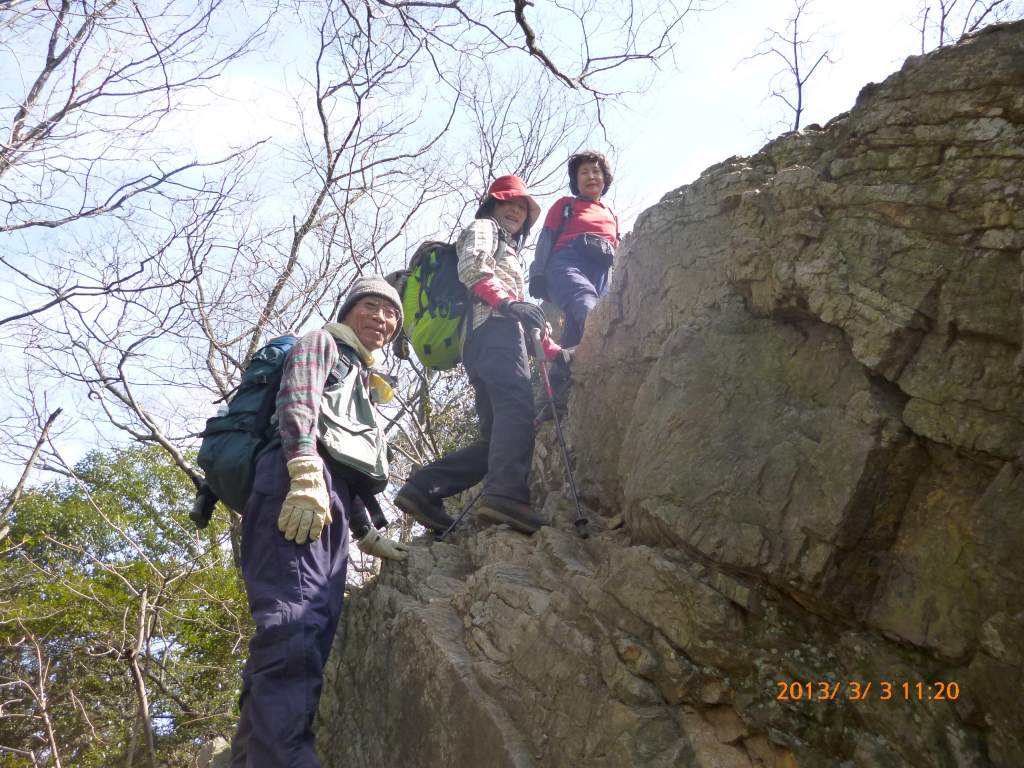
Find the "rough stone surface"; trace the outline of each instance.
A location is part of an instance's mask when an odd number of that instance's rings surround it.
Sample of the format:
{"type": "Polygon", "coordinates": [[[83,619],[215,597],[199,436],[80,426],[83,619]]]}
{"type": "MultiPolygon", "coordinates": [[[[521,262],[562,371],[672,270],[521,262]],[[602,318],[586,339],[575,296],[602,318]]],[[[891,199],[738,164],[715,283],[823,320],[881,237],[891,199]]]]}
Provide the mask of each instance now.
{"type": "Polygon", "coordinates": [[[203,744],[195,760],[191,763],[191,768],[226,768],[230,761],[230,743],[221,736],[203,744]]]}
{"type": "Polygon", "coordinates": [[[884,83],[865,86],[854,108],[822,128],[783,135],[750,158],[730,157],[641,215],[620,251],[612,293],[598,304],[578,351],[566,433],[593,536],[576,537],[562,458],[550,424],[541,428],[532,481],[534,499],[555,524],[530,537],[470,521],[446,543],[415,541],[412,556],[349,597],[321,706],[318,741],[326,768],[351,765],[780,768],[1017,768],[1024,764],[1024,383],[1021,373],[1021,261],[1024,248],[1024,23],[991,27],[952,47],[911,59],[884,83]]]}

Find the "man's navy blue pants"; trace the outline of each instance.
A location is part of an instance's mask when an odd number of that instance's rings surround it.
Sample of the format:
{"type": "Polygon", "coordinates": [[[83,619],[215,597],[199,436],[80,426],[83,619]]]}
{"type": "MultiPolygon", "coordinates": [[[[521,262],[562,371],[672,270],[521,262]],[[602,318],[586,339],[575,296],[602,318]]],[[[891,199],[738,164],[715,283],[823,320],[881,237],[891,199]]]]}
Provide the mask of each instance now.
{"type": "Polygon", "coordinates": [[[558,344],[563,347],[574,347],[581,341],[587,318],[599,299],[609,292],[608,268],[582,255],[573,248],[560,248],[549,257],[546,267],[547,292],[551,299],[565,314],[565,324],[558,344]]]}
{"type": "Polygon", "coordinates": [[[257,465],[253,491],[243,515],[241,553],[243,579],[256,630],[249,644],[249,657],[243,670],[240,700],[241,716],[232,744],[231,768],[320,768],[321,764],[315,752],[312,724],[320,698],[324,669],[339,620],[344,592],[348,555],[348,532],[351,498],[347,484],[326,471],[333,522],[325,527],[320,539],[299,544],[287,540],[278,528],[279,514],[290,485],[284,453],[278,449],[261,458],[257,465]]]}

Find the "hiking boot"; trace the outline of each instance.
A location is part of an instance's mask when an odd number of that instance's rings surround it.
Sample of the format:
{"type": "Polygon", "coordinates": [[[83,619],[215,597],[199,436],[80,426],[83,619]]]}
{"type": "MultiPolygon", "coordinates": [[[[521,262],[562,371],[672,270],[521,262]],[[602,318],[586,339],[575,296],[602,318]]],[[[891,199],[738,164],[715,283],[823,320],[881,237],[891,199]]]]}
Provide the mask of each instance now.
{"type": "Polygon", "coordinates": [[[574,357],[576,348],[574,347],[562,348],[551,361],[551,374],[553,387],[555,382],[567,379],[571,376],[572,361],[574,357]]]}
{"type": "Polygon", "coordinates": [[[478,516],[483,519],[498,524],[507,524],[513,529],[528,535],[549,524],[547,520],[536,512],[529,504],[506,497],[495,495],[483,495],[478,504],[478,516]]]}
{"type": "MultiPolygon", "coordinates": [[[[553,419],[552,411],[546,389],[542,384],[535,397],[535,423],[539,424],[553,419]]],[[[567,379],[557,386],[552,384],[555,397],[555,407],[559,417],[565,416],[568,409],[568,391],[571,384],[571,379],[567,379]]]]}
{"type": "Polygon", "coordinates": [[[443,506],[439,503],[430,501],[424,493],[411,482],[406,482],[398,492],[394,499],[395,505],[406,514],[425,527],[438,532],[443,532],[449,528],[454,521],[444,510],[443,506]]]}

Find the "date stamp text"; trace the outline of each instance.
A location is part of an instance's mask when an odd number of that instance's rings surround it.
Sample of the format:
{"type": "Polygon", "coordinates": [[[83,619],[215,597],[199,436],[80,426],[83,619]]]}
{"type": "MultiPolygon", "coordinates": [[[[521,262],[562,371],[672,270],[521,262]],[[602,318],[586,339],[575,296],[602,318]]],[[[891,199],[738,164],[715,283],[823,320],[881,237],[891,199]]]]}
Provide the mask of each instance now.
{"type": "Polygon", "coordinates": [[[956,700],[960,694],[960,687],[956,682],[912,683],[893,684],[888,682],[875,683],[848,682],[790,683],[778,682],[777,700],[788,701],[803,700],[822,701],[826,700],[845,699],[852,701],[870,699],[885,700],[956,700]]]}

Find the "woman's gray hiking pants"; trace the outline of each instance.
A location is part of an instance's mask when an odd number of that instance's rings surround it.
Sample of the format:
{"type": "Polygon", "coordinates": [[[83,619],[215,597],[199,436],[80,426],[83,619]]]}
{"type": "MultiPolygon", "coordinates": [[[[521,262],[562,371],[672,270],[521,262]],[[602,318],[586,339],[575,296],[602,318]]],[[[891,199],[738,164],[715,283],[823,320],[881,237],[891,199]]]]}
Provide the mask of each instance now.
{"type": "Polygon", "coordinates": [[[530,494],[527,480],[532,461],[535,436],[532,386],[524,336],[519,323],[506,318],[493,316],[468,334],[463,351],[463,360],[467,375],[475,391],[476,408],[479,419],[479,437],[472,443],[425,466],[411,475],[409,480],[433,502],[466,490],[483,481],[483,494],[504,496],[529,504],[530,494]]]}

